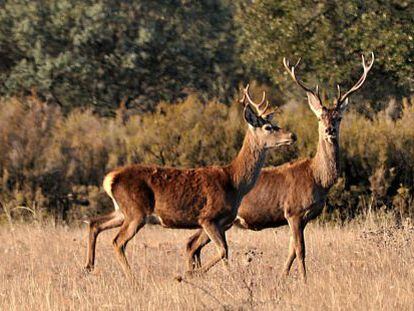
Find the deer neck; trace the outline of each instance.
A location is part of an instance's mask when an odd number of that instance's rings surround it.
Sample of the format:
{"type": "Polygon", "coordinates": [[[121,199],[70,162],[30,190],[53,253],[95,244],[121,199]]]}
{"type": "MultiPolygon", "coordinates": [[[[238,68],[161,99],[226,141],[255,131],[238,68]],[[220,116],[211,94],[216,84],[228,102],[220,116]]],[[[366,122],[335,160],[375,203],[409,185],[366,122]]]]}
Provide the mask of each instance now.
{"type": "Polygon", "coordinates": [[[336,181],[338,177],[339,173],[339,143],[337,138],[332,144],[325,140],[322,134],[319,135],[319,140],[316,154],[312,160],[312,169],[314,177],[319,184],[324,188],[330,188],[336,181]]]}
{"type": "Polygon", "coordinates": [[[229,167],[229,172],[234,186],[240,195],[244,196],[246,194],[252,189],[257,180],[265,161],[266,149],[260,143],[257,137],[249,130],[248,130],[244,139],[243,145],[237,156],[231,163],[229,167]]]}

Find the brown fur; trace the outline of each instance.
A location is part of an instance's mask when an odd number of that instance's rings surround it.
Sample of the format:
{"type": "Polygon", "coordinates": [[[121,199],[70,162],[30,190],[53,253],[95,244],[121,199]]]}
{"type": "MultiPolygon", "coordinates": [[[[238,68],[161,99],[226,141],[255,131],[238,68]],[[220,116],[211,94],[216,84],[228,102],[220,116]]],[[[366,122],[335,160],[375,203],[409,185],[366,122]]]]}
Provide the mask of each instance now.
{"type": "Polygon", "coordinates": [[[91,219],[86,270],[91,271],[94,266],[96,240],[99,233],[106,229],[122,226],[113,242],[117,258],[126,276],[132,276],[131,270],[125,256],[125,248],[128,241],[145,225],[147,218],[156,218],[163,227],[176,228],[202,228],[206,235],[216,244],[218,251],[218,256],[196,272],[205,272],[219,261],[227,258],[227,245],[225,237],[225,229],[231,225],[236,217],[238,208],[244,195],[250,191],[257,179],[265,159],[266,149],[292,143],[295,139],[292,134],[270,124],[268,120],[255,115],[249,107],[246,116],[246,120],[259,126],[250,126],[246,134],[242,148],[236,158],[228,166],[218,167],[208,167],[192,169],[180,169],[164,167],[136,165],[129,166],[118,169],[108,174],[104,181],[104,189],[120,209],[108,215],[91,219]]]}

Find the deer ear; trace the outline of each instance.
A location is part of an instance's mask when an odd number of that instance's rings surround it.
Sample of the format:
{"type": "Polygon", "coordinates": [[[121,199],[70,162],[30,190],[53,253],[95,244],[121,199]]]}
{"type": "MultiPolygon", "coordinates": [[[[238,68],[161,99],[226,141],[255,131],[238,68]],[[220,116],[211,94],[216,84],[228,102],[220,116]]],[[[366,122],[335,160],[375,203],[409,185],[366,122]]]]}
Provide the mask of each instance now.
{"type": "Polygon", "coordinates": [[[314,114],[319,118],[321,116],[323,109],[323,107],[318,98],[313,94],[309,92],[307,92],[308,102],[309,105],[314,114]]]}
{"type": "Polygon", "coordinates": [[[254,127],[260,127],[262,123],[261,120],[261,118],[257,116],[251,107],[249,103],[245,108],[244,111],[244,117],[247,123],[254,127]]]}

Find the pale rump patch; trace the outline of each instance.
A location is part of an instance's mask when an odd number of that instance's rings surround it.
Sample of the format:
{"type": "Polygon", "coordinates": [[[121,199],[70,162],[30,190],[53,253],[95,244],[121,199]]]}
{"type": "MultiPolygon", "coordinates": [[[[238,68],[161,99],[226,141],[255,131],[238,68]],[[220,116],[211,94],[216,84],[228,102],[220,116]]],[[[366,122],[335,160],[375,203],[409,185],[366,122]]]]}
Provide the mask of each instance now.
{"type": "Polygon", "coordinates": [[[113,180],[116,175],[116,172],[111,172],[105,176],[103,183],[103,187],[106,193],[110,196],[113,201],[115,210],[117,211],[119,210],[119,206],[113,196],[112,191],[112,186],[113,180]]]}

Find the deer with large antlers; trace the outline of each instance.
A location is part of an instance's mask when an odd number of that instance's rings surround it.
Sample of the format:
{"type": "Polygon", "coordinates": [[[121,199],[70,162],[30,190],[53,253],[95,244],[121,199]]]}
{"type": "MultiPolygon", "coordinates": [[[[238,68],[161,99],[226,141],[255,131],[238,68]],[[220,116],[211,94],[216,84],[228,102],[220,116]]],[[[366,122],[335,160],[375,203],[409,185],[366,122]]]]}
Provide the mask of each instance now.
{"type": "Polygon", "coordinates": [[[208,238],[212,240],[218,249],[218,255],[204,266],[193,272],[199,273],[206,272],[219,261],[227,259],[228,250],[224,228],[230,226],[234,221],[242,198],[251,190],[257,179],[264,162],[266,153],[269,148],[292,144],[296,139],[294,135],[278,127],[270,122],[273,114],[268,112],[268,103],[264,92],[261,104],[255,104],[249,94],[249,85],[244,90],[243,97],[241,101],[244,105],[244,117],[248,126],[242,147],[235,159],[227,166],[215,166],[192,169],[182,169],[152,166],[134,165],[116,169],[104,177],[103,188],[113,201],[116,210],[107,215],[93,218],[89,220],[89,235],[87,255],[86,271],[93,271],[95,259],[95,247],[98,235],[102,231],[117,227],[121,227],[113,241],[113,245],[117,259],[127,277],[133,276],[125,254],[126,245],[145,224],[148,218],[157,219],[163,227],[174,228],[201,228],[208,238]]]}
{"type": "MultiPolygon", "coordinates": [[[[238,215],[235,223],[240,227],[252,230],[261,230],[267,228],[273,228],[285,225],[289,225],[291,233],[288,256],[284,266],[283,275],[287,276],[295,258],[299,260],[299,270],[304,280],[306,280],[304,231],[306,224],[321,213],[329,190],[336,181],[339,173],[339,133],[341,118],[348,104],[348,97],[362,86],[374,62],[374,53],[368,66],[362,55],[363,74],[356,84],[343,95],[338,84],[338,95],[332,108],[324,106],[321,99],[318,86],[315,91],[308,87],[297,77],[296,72],[299,62],[294,66],[290,67],[289,63],[285,58],[283,62],[286,69],[294,81],[306,92],[309,106],[318,119],[319,140],[316,153],[313,158],[303,159],[272,168],[263,169],[256,185],[243,200],[239,209],[238,215]]],[[[195,235],[190,238],[187,245],[188,262],[189,270],[200,265],[200,254],[202,247],[209,242],[209,237],[199,230],[195,235]]]]}

